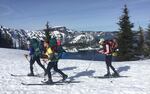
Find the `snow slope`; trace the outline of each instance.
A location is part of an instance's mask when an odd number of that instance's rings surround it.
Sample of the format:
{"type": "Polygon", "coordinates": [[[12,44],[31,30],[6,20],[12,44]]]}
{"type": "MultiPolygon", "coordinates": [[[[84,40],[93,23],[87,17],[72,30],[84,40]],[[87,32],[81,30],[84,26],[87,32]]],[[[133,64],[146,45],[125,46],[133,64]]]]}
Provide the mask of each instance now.
{"type": "MultiPolygon", "coordinates": [[[[42,85],[25,86],[20,83],[22,82],[29,83],[33,83],[37,84],[41,82],[44,78],[45,77],[29,77],[25,76],[19,77],[14,77],[9,74],[16,74],[25,75],[30,72],[29,71],[29,65],[28,61],[24,58],[24,54],[29,52],[28,51],[9,49],[0,48],[0,94],[150,94],[150,64],[150,60],[137,61],[127,62],[113,62],[113,64],[117,69],[117,70],[120,74],[121,75],[130,76],[128,77],[122,78],[100,79],[89,77],[92,76],[97,76],[104,75],[106,71],[105,67],[105,63],[102,61],[94,61],[72,60],[60,60],[59,64],[59,68],[63,70],[70,77],[66,80],[78,81],[80,83],[74,83],[59,85],[46,85],[40,86],[42,85]]],[[[42,69],[36,64],[35,65],[35,73],[43,73],[42,69]]],[[[59,74],[53,73],[53,74],[53,80],[56,81],[60,79],[62,78],[58,75],[59,74]]]]}

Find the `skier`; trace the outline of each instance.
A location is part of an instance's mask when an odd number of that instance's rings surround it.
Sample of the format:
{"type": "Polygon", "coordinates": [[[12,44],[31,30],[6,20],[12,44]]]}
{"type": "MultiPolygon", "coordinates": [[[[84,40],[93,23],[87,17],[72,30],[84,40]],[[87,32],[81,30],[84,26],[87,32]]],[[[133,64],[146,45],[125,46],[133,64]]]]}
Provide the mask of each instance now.
{"type": "Polygon", "coordinates": [[[33,64],[35,63],[35,60],[44,71],[46,75],[46,68],[41,64],[40,57],[41,54],[40,47],[39,43],[37,39],[31,39],[30,42],[30,49],[29,47],[30,54],[29,52],[30,58],[30,74],[29,72],[28,76],[34,76],[33,68],[33,64]]]}
{"type": "Polygon", "coordinates": [[[44,43],[44,47],[46,48],[46,52],[45,55],[47,55],[49,62],[47,67],[48,81],[47,81],[44,83],[51,84],[53,83],[51,73],[51,69],[54,68],[54,72],[55,71],[61,74],[63,78],[62,80],[63,82],[66,78],[67,79],[68,76],[65,74],[59,69],[58,68],[58,62],[59,58],[57,58],[57,53],[53,51],[49,45],[49,41],[45,40],[44,43]]]}
{"type": "Polygon", "coordinates": [[[115,69],[112,65],[112,51],[113,53],[112,48],[113,50],[111,43],[110,45],[110,41],[108,40],[101,39],[99,42],[100,46],[101,44],[103,48],[103,50],[100,50],[99,53],[105,54],[105,61],[107,69],[107,74],[104,75],[104,77],[108,77],[113,76],[114,77],[118,77],[119,75],[115,69]],[[114,73],[111,75],[109,67],[110,68],[112,69],[114,73]]]}

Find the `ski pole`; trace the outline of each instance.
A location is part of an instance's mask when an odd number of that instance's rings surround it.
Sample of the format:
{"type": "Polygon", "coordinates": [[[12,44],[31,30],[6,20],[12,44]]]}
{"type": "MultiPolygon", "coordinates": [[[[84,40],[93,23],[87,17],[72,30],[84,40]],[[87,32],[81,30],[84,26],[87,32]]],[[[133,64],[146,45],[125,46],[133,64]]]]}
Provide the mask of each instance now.
{"type": "Polygon", "coordinates": [[[86,69],[86,73],[90,67],[92,63],[89,63],[87,68],[86,69]]]}
{"type": "MultiPolygon", "coordinates": [[[[30,63],[30,60],[28,58],[29,55],[28,54],[24,54],[25,57],[28,62],[30,63]]],[[[33,66],[35,67],[35,71],[38,75],[39,74],[36,66],[34,65],[33,66]]]]}
{"type": "MultiPolygon", "coordinates": [[[[92,63],[93,62],[89,63],[88,68],[87,66],[86,70],[87,72],[90,67],[92,63]]],[[[102,52],[97,50],[96,52],[103,54],[102,52]]]]}
{"type": "Polygon", "coordinates": [[[29,61],[28,56],[29,55],[25,54],[24,55],[28,62],[30,62],[30,59],[29,61]]]}

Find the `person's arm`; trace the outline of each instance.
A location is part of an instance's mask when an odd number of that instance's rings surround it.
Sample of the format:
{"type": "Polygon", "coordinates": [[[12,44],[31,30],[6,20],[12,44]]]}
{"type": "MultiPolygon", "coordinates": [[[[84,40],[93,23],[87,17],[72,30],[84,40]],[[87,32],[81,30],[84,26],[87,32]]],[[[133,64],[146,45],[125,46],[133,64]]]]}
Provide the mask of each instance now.
{"type": "Polygon", "coordinates": [[[109,54],[110,52],[109,53],[110,49],[109,51],[109,46],[110,45],[106,44],[106,52],[105,50],[104,54],[109,54]]]}
{"type": "Polygon", "coordinates": [[[104,54],[104,50],[99,50],[98,52],[102,54],[104,54]]]}
{"type": "Polygon", "coordinates": [[[29,49],[29,55],[31,56],[33,54],[33,50],[31,46],[29,49]]]}

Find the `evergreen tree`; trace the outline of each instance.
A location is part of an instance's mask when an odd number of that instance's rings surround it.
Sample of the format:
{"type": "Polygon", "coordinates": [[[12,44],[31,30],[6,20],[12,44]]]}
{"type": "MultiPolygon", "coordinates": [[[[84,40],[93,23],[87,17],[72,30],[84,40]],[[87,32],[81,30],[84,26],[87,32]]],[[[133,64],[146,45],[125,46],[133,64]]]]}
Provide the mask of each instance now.
{"type": "Polygon", "coordinates": [[[13,44],[11,37],[10,38],[9,34],[6,33],[5,38],[5,47],[8,48],[12,48],[13,44]]]}
{"type": "Polygon", "coordinates": [[[6,29],[1,26],[0,29],[0,47],[8,48],[12,48],[13,44],[13,42],[11,36],[6,32],[10,29],[6,29]],[[3,32],[5,33],[2,33],[3,32]]]}
{"type": "Polygon", "coordinates": [[[150,25],[149,23],[147,30],[147,35],[146,39],[150,41],[150,25]]]}
{"type": "Polygon", "coordinates": [[[127,7],[125,4],[123,11],[123,15],[121,16],[118,24],[120,28],[119,29],[120,33],[119,31],[118,38],[118,46],[119,50],[118,54],[119,60],[130,60],[134,57],[133,50],[133,34],[132,30],[133,26],[133,22],[132,24],[129,19],[130,18],[129,16],[129,12],[127,7]]]}
{"type": "Polygon", "coordinates": [[[1,34],[0,43],[0,47],[5,47],[5,41],[6,41],[4,37],[3,38],[3,34],[1,34]]]}
{"type": "Polygon", "coordinates": [[[2,37],[1,28],[0,30],[0,48],[2,43],[1,40],[2,42],[2,37]]]}
{"type": "Polygon", "coordinates": [[[147,30],[146,38],[145,43],[146,41],[146,49],[145,47],[146,55],[149,56],[150,54],[150,25],[149,23],[147,30]]]}
{"type": "Polygon", "coordinates": [[[49,22],[47,22],[46,25],[46,29],[44,29],[46,38],[46,40],[49,40],[50,36],[51,27],[50,29],[49,24],[49,22]]]}
{"type": "Polygon", "coordinates": [[[142,27],[140,25],[139,28],[139,36],[138,49],[139,54],[142,55],[144,54],[144,31],[142,27]]]}

